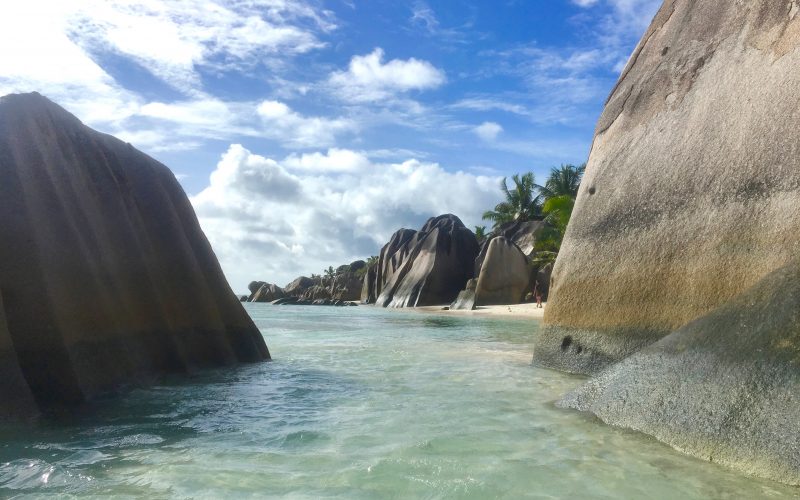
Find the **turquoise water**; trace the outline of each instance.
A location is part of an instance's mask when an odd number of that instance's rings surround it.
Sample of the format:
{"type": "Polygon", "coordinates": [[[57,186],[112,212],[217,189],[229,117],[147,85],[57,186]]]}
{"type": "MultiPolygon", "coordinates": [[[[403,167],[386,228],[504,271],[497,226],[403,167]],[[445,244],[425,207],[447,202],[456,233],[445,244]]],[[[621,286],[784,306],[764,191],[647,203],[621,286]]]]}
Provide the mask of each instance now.
{"type": "Polygon", "coordinates": [[[70,495],[166,498],[236,498],[241,497],[336,498],[779,498],[794,496],[800,490],[739,475],[719,466],[687,457],[643,435],[605,426],[589,416],[555,408],[553,401],[581,380],[529,365],[537,324],[533,321],[469,318],[377,309],[279,306],[247,304],[248,310],[265,333],[275,361],[175,380],[88,408],[86,414],[40,422],[33,427],[0,425],[0,497],[70,495]]]}

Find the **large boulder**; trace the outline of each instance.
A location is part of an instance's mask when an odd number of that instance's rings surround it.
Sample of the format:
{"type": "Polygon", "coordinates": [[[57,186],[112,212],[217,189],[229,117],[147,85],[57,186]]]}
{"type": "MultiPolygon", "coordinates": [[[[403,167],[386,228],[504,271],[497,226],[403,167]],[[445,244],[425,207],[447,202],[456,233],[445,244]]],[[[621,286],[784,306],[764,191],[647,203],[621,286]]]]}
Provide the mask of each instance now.
{"type": "Polygon", "coordinates": [[[430,218],[419,232],[399,230],[381,252],[378,275],[379,294],[376,303],[384,307],[412,307],[430,305],[450,304],[457,296],[466,282],[474,276],[474,262],[479,250],[475,235],[465,227],[459,218],[451,214],[430,218]]]}
{"type": "Polygon", "coordinates": [[[477,280],[473,278],[468,281],[464,290],[460,291],[454,302],[450,306],[450,310],[472,310],[476,309],[475,304],[475,294],[477,286],[477,280]]]}
{"type": "Polygon", "coordinates": [[[377,270],[379,262],[377,259],[368,268],[363,278],[361,295],[360,299],[362,303],[369,304],[374,304],[377,298],[376,291],[377,270]]]}
{"type": "MultiPolygon", "coordinates": [[[[558,405],[594,413],[607,423],[648,433],[685,452],[757,475],[800,486],[800,369],[800,262],[795,261],[771,273],[743,294],[611,367],[563,399],[558,405]]],[[[581,346],[577,339],[567,339],[562,342],[562,350],[579,353],[581,346]]]]}
{"type": "Polygon", "coordinates": [[[554,269],[544,328],[535,342],[534,363],[573,372],[600,374],[562,404],[595,413],[610,423],[644,431],[689,453],[792,484],[800,483],[799,383],[800,321],[800,263],[800,92],[800,2],[763,0],[724,2],[713,0],[666,0],[628,63],[600,119],[587,168],[572,217],[554,269]]]}
{"type": "Polygon", "coordinates": [[[535,360],[538,364],[575,372],[593,373],[623,358],[721,306],[800,253],[800,91],[800,18],[797,1],[754,0],[747,2],[724,2],[713,0],[666,0],[623,72],[598,123],[592,150],[570,224],[554,269],[544,328],[536,343],[535,360]],[[579,354],[560,349],[566,337],[584,348],[579,354]]]}
{"type": "Polygon", "coordinates": [[[488,246],[486,256],[480,271],[475,292],[475,305],[519,304],[528,288],[530,280],[530,272],[527,258],[515,244],[503,236],[499,236],[492,239],[488,246]]]}
{"type": "Polygon", "coordinates": [[[249,299],[250,302],[263,302],[261,303],[272,302],[286,296],[286,294],[283,289],[276,285],[262,282],[263,283],[255,293],[249,299]]]}
{"type": "Polygon", "coordinates": [[[285,294],[288,296],[295,296],[299,297],[303,295],[308,289],[318,284],[313,279],[303,276],[297,278],[287,285],[284,289],[285,294]]]}
{"type": "Polygon", "coordinates": [[[264,339],[228,285],[211,248],[201,230],[189,200],[168,168],[123,142],[85,127],[77,118],[37,93],[0,97],[0,287],[3,303],[0,312],[0,373],[3,379],[0,406],[8,409],[33,397],[38,408],[83,402],[118,388],[151,381],[161,374],[270,358],[264,339]]]}

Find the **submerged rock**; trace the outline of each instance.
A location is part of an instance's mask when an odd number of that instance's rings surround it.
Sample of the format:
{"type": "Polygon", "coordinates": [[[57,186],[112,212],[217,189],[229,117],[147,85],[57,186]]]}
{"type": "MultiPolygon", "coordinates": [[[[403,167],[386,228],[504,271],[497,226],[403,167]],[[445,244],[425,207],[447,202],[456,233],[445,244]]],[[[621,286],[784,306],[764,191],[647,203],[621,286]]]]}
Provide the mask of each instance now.
{"type": "Polygon", "coordinates": [[[201,230],[188,199],[172,173],[164,165],[115,138],[92,130],[60,107],[38,94],[9,95],[0,99],[0,288],[3,302],[0,312],[0,372],[4,380],[0,403],[5,408],[25,407],[32,395],[39,407],[84,402],[125,385],[149,382],[161,374],[270,358],[263,338],[228,285],[211,248],[201,230]]]}
{"type": "Polygon", "coordinates": [[[376,304],[385,307],[412,307],[430,305],[450,304],[455,298],[468,279],[473,277],[474,260],[480,250],[475,236],[456,216],[449,214],[429,219],[419,232],[399,230],[381,251],[378,280],[379,295],[376,304]]]}
{"type": "Polygon", "coordinates": [[[800,483],[799,383],[800,337],[798,258],[800,254],[800,80],[800,4],[796,1],[721,2],[714,0],[666,0],[630,60],[602,114],[572,218],[553,272],[545,325],[535,344],[534,363],[563,370],[600,375],[563,401],[564,405],[593,412],[607,422],[646,432],[691,454],[795,485],[800,483]]]}
{"type": "Polygon", "coordinates": [[[517,304],[521,302],[529,285],[530,277],[527,258],[515,244],[503,236],[499,236],[492,239],[489,244],[485,259],[481,268],[475,291],[475,305],[483,305],[517,304]]]}
{"type": "MultiPolygon", "coordinates": [[[[559,405],[594,413],[607,423],[646,432],[679,449],[705,459],[732,466],[753,474],[796,485],[800,484],[800,433],[796,424],[800,418],[800,285],[800,262],[794,262],[770,274],[740,296],[606,370],[561,401],[559,405]]],[[[577,339],[564,338],[561,349],[580,355],[582,347],[577,339]]]]}

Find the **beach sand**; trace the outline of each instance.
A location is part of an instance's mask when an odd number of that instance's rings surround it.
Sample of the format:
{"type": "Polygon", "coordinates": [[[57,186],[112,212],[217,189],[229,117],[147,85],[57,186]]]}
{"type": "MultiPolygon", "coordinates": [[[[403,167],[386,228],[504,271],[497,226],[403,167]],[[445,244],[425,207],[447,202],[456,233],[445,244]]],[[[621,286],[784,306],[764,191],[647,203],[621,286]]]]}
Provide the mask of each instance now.
{"type": "Polygon", "coordinates": [[[423,312],[446,314],[474,316],[491,316],[517,318],[531,318],[542,319],[545,308],[537,308],[536,303],[524,303],[522,304],[483,306],[479,306],[474,310],[443,310],[443,306],[428,306],[418,307],[411,309],[423,312]]]}

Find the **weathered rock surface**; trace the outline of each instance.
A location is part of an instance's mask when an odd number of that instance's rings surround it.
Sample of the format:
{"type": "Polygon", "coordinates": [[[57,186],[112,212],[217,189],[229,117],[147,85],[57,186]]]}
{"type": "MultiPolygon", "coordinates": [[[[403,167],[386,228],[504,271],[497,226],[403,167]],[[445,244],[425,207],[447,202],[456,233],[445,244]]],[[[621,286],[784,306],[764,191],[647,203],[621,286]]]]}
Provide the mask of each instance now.
{"type": "Polygon", "coordinates": [[[339,267],[335,276],[334,276],[330,285],[330,294],[332,299],[344,301],[360,301],[364,277],[361,271],[366,267],[366,262],[362,260],[358,260],[348,265],[339,267]]]}
{"type": "Polygon", "coordinates": [[[475,292],[477,285],[477,280],[473,278],[468,281],[465,289],[461,291],[454,302],[450,305],[449,309],[454,310],[475,310],[475,292]]]}
{"type": "Polygon", "coordinates": [[[287,285],[284,289],[285,294],[288,296],[301,296],[310,288],[317,284],[313,279],[303,276],[297,278],[287,285]]]}
{"type": "Polygon", "coordinates": [[[714,0],[667,0],[632,56],[602,114],[577,202],[553,274],[544,328],[535,345],[534,363],[559,369],[600,375],[562,401],[567,406],[594,412],[605,421],[645,432],[690,453],[758,475],[800,485],[799,383],[800,352],[800,168],[800,71],[800,2],[790,1],[719,2],[714,0]]]}
{"type": "Polygon", "coordinates": [[[363,279],[361,295],[360,299],[363,304],[374,304],[377,298],[376,291],[377,270],[379,262],[377,259],[369,266],[363,279]]]}
{"type": "Polygon", "coordinates": [[[399,230],[381,251],[378,280],[379,294],[376,303],[383,307],[410,307],[449,304],[455,299],[466,282],[473,277],[475,259],[480,249],[473,233],[465,227],[459,218],[451,214],[430,218],[419,232],[399,230]]]}
{"type": "Polygon", "coordinates": [[[79,403],[129,384],[145,383],[166,372],[185,372],[202,368],[270,358],[262,336],[229,287],[186,196],[171,172],[163,165],[113,137],[93,131],[63,109],[38,94],[9,95],[0,99],[0,296],[0,373],[3,379],[0,406],[5,408],[24,407],[33,396],[38,407],[79,403]]]}
{"type": "Polygon", "coordinates": [[[553,273],[544,329],[535,348],[535,361],[541,365],[589,374],[625,357],[725,303],[800,253],[800,91],[800,18],[797,1],[722,2],[711,0],[666,0],[626,67],[602,114],[573,215],[553,273]],[[567,335],[584,348],[580,355],[564,356],[560,346],[567,335]]]}
{"type": "MultiPolygon", "coordinates": [[[[773,272],[740,296],[606,370],[579,389],[565,397],[560,405],[594,413],[607,423],[646,432],[679,449],[705,459],[732,466],[753,474],[796,485],[800,482],[800,377],[800,262],[796,261],[773,272]]],[[[575,352],[581,349],[579,341],[571,339],[562,343],[563,350],[575,352]]]]}
{"type": "Polygon", "coordinates": [[[521,302],[530,282],[530,272],[527,258],[515,244],[503,236],[499,236],[492,239],[489,244],[485,259],[482,265],[475,292],[475,305],[517,304],[521,302]]]}
{"type": "Polygon", "coordinates": [[[262,284],[257,290],[249,299],[250,302],[270,302],[287,296],[283,289],[276,285],[263,282],[259,282],[262,284]]]}

